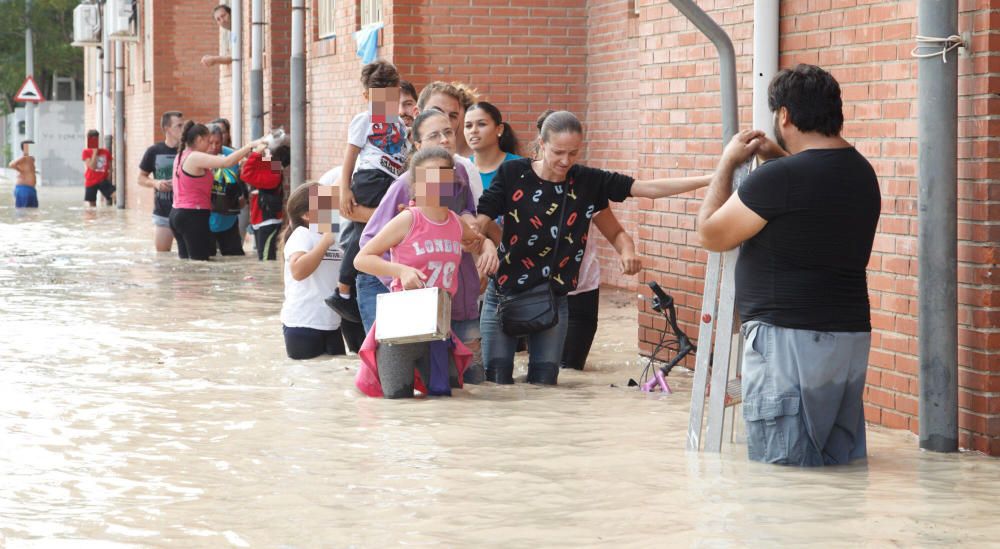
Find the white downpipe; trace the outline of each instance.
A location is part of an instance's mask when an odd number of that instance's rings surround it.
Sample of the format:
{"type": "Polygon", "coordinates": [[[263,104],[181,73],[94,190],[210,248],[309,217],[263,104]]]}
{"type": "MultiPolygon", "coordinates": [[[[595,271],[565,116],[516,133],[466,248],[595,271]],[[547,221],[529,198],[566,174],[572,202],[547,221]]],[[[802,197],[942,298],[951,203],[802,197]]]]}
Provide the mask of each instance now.
{"type": "Polygon", "coordinates": [[[752,123],[753,129],[766,131],[769,137],[773,139],[773,118],[768,106],[768,99],[767,95],[768,85],[777,72],[779,55],[779,23],[780,15],[779,0],[755,0],[754,7],[753,88],[753,118],[752,123]]]}
{"type": "Polygon", "coordinates": [[[243,141],[243,31],[243,0],[233,0],[231,4],[231,42],[230,46],[232,59],[231,67],[232,83],[232,106],[231,137],[234,148],[241,148],[243,141]]]}
{"type": "MultiPolygon", "coordinates": [[[[103,72],[101,81],[102,85],[100,101],[101,101],[101,111],[102,119],[100,123],[101,127],[101,145],[107,147],[107,138],[113,134],[112,107],[113,56],[115,49],[106,30],[102,27],[103,45],[102,72],[103,72]]],[[[107,16],[108,6],[105,2],[105,13],[107,16]]]]}
{"type": "Polygon", "coordinates": [[[102,46],[96,50],[95,61],[93,69],[96,77],[94,94],[95,116],[95,124],[94,129],[98,130],[102,140],[105,133],[104,123],[103,78],[103,57],[105,54],[103,43],[102,46]]]}

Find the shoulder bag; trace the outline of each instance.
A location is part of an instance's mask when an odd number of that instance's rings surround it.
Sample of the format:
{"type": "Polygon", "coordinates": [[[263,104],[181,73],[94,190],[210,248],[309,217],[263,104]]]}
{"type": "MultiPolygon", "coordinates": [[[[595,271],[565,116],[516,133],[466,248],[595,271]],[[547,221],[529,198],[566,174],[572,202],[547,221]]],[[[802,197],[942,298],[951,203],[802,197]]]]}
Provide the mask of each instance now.
{"type": "Polygon", "coordinates": [[[520,337],[542,332],[556,325],[559,320],[556,297],[552,288],[550,281],[557,254],[566,211],[566,200],[569,188],[568,183],[563,194],[562,209],[555,244],[549,266],[549,274],[543,282],[525,291],[508,295],[501,294],[497,287],[498,297],[497,314],[502,331],[510,337],[520,337]]]}

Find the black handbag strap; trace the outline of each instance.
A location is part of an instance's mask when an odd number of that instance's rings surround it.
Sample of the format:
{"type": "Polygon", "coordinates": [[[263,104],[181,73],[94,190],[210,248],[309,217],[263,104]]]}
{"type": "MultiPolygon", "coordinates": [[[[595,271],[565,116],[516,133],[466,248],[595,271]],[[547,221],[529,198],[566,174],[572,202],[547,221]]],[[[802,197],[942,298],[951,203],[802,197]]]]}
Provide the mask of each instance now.
{"type": "Polygon", "coordinates": [[[563,191],[563,198],[561,207],[560,218],[556,236],[555,245],[552,252],[552,257],[549,266],[549,273],[545,280],[549,281],[553,273],[558,250],[561,238],[561,234],[566,215],[566,204],[569,191],[569,186],[573,179],[567,179],[564,183],[565,187],[563,191]]]}
{"type": "MultiPolygon", "coordinates": [[[[563,198],[561,206],[560,219],[555,240],[555,245],[552,251],[552,257],[549,264],[549,274],[545,278],[546,282],[550,281],[554,268],[562,232],[563,225],[565,221],[566,211],[566,204],[569,192],[569,187],[573,180],[571,178],[566,180],[563,184],[565,187],[563,191],[563,198]]],[[[495,273],[489,277],[496,283],[497,278],[497,274],[495,273]]]]}

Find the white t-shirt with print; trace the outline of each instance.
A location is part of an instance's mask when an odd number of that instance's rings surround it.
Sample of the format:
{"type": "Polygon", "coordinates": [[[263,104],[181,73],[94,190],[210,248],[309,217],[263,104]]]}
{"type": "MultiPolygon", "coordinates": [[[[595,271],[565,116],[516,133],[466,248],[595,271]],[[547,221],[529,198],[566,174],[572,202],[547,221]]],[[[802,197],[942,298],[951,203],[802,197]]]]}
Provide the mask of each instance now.
{"type": "Polygon", "coordinates": [[[578,277],[578,283],[576,289],[567,295],[577,295],[595,290],[600,287],[601,275],[601,269],[598,254],[598,246],[595,236],[595,232],[592,226],[588,234],[588,240],[584,252],[578,277]]]}
{"type": "Polygon", "coordinates": [[[336,289],[343,254],[337,246],[331,246],[318,267],[311,275],[300,281],[295,280],[291,274],[289,258],[298,252],[309,253],[320,241],[323,236],[304,227],[299,227],[294,230],[284,247],[285,266],[284,271],[284,301],[280,316],[283,325],[289,327],[303,327],[321,330],[337,330],[341,323],[340,317],[324,303],[324,299],[333,294],[336,289]]]}
{"type": "Polygon", "coordinates": [[[406,137],[406,128],[402,121],[391,123],[373,123],[371,119],[371,113],[366,111],[355,116],[349,125],[348,138],[349,143],[361,149],[355,167],[354,171],[376,169],[382,170],[395,178],[399,177],[403,173],[409,147],[406,137]]]}
{"type": "MultiPolygon", "coordinates": [[[[338,185],[342,174],[342,166],[336,166],[322,175],[318,181],[320,185],[334,186],[338,185]]],[[[339,216],[339,231],[337,244],[342,249],[347,247],[346,237],[345,235],[349,234],[348,227],[354,221],[339,216]]]]}

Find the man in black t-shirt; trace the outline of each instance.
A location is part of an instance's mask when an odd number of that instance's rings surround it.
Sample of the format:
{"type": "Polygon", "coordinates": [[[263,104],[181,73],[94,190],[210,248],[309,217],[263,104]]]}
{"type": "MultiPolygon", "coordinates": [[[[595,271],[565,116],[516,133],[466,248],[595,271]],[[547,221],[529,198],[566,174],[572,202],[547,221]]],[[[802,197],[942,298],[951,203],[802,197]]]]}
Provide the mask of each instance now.
{"type": "Polygon", "coordinates": [[[172,173],[174,160],[182,135],[184,121],[182,113],[175,111],[167,111],[161,117],[160,125],[164,133],[164,141],[157,142],[146,150],[139,165],[139,176],[137,181],[140,186],[154,189],[154,204],[152,217],[154,228],[154,240],[157,252],[171,252],[174,236],[169,224],[169,217],[172,207],[172,173]]]}
{"type": "Polygon", "coordinates": [[[876,175],[870,163],[840,135],[843,119],[839,84],[830,74],[816,66],[803,65],[779,72],[769,86],[769,105],[774,114],[775,144],[759,131],[741,131],[726,147],[697,219],[703,247],[718,252],[741,246],[736,267],[736,302],[745,339],[742,386],[749,455],[752,460],[808,466],[840,464],[866,457],[865,425],[862,401],[871,337],[870,309],[865,275],[880,213],[880,195],[876,175]],[[766,161],[731,195],[733,171],[755,153],[766,161]]]}

